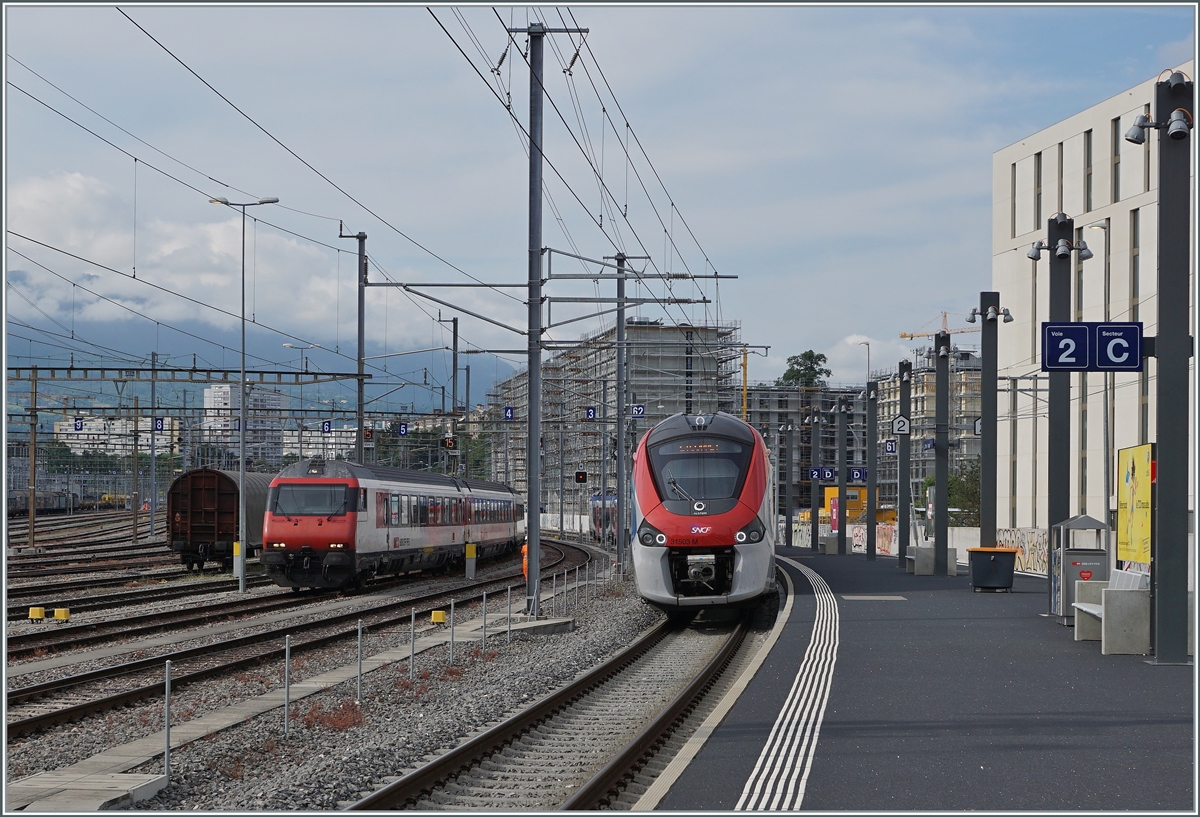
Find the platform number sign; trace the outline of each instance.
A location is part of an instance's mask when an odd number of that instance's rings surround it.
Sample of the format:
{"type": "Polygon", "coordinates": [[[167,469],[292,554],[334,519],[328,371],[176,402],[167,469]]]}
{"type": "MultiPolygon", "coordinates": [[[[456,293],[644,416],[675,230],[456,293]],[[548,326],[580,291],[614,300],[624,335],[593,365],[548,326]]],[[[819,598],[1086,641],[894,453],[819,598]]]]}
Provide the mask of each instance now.
{"type": "Polygon", "coordinates": [[[510,406],[506,406],[503,411],[504,421],[510,421],[514,420],[515,414],[514,408],[510,406]]]}
{"type": "Polygon", "coordinates": [[[983,424],[982,418],[975,418],[973,425],[973,432],[975,436],[982,436],[983,424]]]}
{"type": "Polygon", "coordinates": [[[76,432],[80,432],[84,430],[84,422],[83,418],[74,418],[74,429],[76,432]]]}
{"type": "Polygon", "coordinates": [[[156,432],[160,432],[164,431],[165,423],[164,418],[160,417],[155,417],[153,427],[156,432]]]}
{"type": "Polygon", "coordinates": [[[809,467],[809,479],[816,481],[833,481],[835,472],[833,468],[825,467],[809,467]]]}
{"type": "Polygon", "coordinates": [[[898,435],[909,435],[911,432],[911,421],[906,415],[897,415],[892,422],[892,433],[898,435]]]}
{"type": "Polygon", "coordinates": [[[596,408],[593,406],[588,406],[585,410],[585,416],[587,420],[596,420],[596,408]]]}
{"type": "Polygon", "coordinates": [[[321,434],[331,434],[332,428],[331,420],[322,420],[321,423],[321,434]]]}
{"type": "Polygon", "coordinates": [[[402,437],[406,437],[408,434],[408,422],[398,422],[398,436],[402,437]]]}
{"type": "Polygon", "coordinates": [[[935,450],[936,446],[936,438],[927,438],[923,440],[922,447],[922,451],[935,450]]]}
{"type": "Polygon", "coordinates": [[[886,454],[897,454],[897,440],[890,439],[884,441],[885,449],[886,454]]]}
{"type": "Polygon", "coordinates": [[[640,417],[645,415],[645,404],[633,404],[632,407],[632,415],[635,417],[640,417]]]}
{"type": "Polygon", "coordinates": [[[1097,322],[1052,323],[1042,323],[1042,371],[1081,371],[1096,372],[1119,371],[1135,372],[1143,369],[1142,323],[1136,322],[1109,323],[1097,322]]]}
{"type": "Polygon", "coordinates": [[[849,467],[849,480],[853,482],[865,482],[868,477],[868,469],[864,467],[849,467]]]}

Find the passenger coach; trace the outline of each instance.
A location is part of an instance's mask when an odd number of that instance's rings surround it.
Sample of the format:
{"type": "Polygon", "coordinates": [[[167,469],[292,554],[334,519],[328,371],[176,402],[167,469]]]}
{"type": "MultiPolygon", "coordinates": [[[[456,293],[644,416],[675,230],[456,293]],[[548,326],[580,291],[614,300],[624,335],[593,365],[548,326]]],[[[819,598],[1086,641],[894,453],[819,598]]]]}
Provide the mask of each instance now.
{"type": "Polygon", "coordinates": [[[264,519],[262,563],[268,576],[280,586],[338,588],[356,585],[374,576],[444,568],[464,562],[467,543],[475,544],[478,559],[511,553],[525,538],[524,505],[510,488],[504,484],[317,458],[284,468],[271,483],[264,519]]]}

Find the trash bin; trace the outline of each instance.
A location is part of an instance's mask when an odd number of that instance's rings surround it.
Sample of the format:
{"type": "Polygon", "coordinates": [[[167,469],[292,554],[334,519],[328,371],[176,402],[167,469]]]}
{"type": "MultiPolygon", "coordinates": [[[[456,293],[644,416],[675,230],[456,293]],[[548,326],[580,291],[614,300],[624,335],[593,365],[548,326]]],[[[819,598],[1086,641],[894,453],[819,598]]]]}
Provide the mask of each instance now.
{"type": "Polygon", "coordinates": [[[998,590],[1002,589],[1011,592],[1015,567],[1016,555],[1019,549],[998,547],[980,547],[976,548],[967,548],[970,574],[970,584],[976,592],[984,588],[998,590]]]}

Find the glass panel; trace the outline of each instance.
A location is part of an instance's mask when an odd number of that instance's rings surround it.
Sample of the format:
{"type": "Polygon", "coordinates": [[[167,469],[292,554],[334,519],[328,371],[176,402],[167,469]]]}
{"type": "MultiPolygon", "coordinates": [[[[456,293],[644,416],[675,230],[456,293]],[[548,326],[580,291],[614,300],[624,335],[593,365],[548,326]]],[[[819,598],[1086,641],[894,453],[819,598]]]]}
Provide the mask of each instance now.
{"type": "Polygon", "coordinates": [[[743,484],[750,458],[750,448],[725,438],[690,435],[658,446],[650,452],[650,466],[661,497],[665,500],[698,501],[733,498],[743,484]]]}
{"type": "Polygon", "coordinates": [[[344,484],[285,484],[278,485],[278,491],[274,494],[270,511],[274,513],[293,516],[316,515],[345,515],[348,503],[348,493],[352,502],[357,501],[357,489],[348,487],[344,484]]]}

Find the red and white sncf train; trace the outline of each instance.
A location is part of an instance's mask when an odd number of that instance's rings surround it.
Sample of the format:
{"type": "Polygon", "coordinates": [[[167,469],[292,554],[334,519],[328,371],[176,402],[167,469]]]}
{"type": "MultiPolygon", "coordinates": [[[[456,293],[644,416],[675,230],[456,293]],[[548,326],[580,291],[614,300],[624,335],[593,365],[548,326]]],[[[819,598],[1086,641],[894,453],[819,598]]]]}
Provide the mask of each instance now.
{"type": "Polygon", "coordinates": [[[337,588],[352,586],[374,576],[441,568],[464,561],[467,543],[475,545],[477,559],[493,557],[514,551],[525,539],[524,504],[510,487],[497,483],[316,458],[284,468],[271,482],[264,517],[261,562],[267,575],[279,586],[337,588]]]}
{"type": "Polygon", "coordinates": [[[652,428],[641,440],[633,457],[633,513],[635,534],[632,549],[637,588],[641,598],[671,614],[708,606],[747,604],[775,591],[774,548],[776,521],[774,463],[758,431],[730,414],[720,412],[712,415],[673,415],[652,428]]]}

